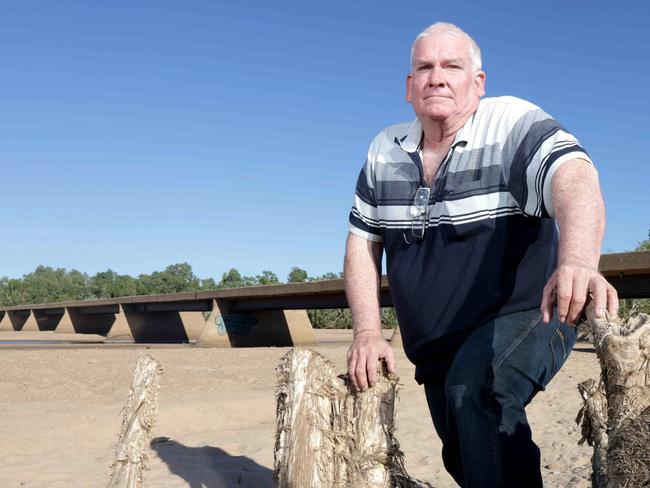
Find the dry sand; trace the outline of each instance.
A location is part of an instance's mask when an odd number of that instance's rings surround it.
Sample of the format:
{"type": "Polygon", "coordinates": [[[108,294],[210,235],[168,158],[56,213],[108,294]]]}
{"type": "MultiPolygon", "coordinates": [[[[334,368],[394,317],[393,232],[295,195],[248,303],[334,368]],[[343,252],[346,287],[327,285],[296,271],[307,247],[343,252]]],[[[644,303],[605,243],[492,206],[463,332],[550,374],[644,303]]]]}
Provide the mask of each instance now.
{"type": "MultiPolygon", "coordinates": [[[[83,487],[105,487],[135,362],[138,356],[147,353],[156,358],[164,367],[155,435],[166,439],[152,446],[148,470],[145,474],[145,486],[159,488],[271,487],[272,483],[273,446],[275,426],[274,368],[287,348],[207,349],[188,346],[116,346],[97,344],[84,344],[73,346],[0,346],[0,488],[83,487]]],[[[546,487],[588,487],[589,482],[591,447],[577,445],[580,435],[575,420],[581,401],[575,385],[586,379],[599,377],[599,367],[592,347],[583,343],[577,346],[562,370],[545,392],[538,394],[528,411],[534,437],[542,451],[542,469],[546,487]]],[[[397,366],[403,384],[397,415],[397,436],[405,453],[407,471],[426,485],[438,488],[457,486],[443,469],[440,457],[440,443],[433,430],[422,389],[413,380],[413,369],[401,350],[396,352],[397,366]]],[[[316,331],[321,345],[314,348],[334,361],[343,373],[350,331],[316,331]]],[[[27,338],[49,340],[61,337],[52,333],[0,332],[0,342],[27,338]]]]}

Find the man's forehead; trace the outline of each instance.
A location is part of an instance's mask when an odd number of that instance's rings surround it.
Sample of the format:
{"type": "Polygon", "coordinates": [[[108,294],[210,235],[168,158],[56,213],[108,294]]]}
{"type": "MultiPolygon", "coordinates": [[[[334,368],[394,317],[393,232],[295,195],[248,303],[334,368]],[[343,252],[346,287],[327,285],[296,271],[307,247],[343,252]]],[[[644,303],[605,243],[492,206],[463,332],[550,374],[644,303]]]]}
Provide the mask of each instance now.
{"type": "Polygon", "coordinates": [[[462,36],[450,33],[436,33],[430,35],[424,36],[418,39],[415,44],[413,52],[413,57],[415,61],[421,58],[429,58],[433,55],[449,58],[467,59],[470,55],[470,45],[469,40],[462,36]]]}

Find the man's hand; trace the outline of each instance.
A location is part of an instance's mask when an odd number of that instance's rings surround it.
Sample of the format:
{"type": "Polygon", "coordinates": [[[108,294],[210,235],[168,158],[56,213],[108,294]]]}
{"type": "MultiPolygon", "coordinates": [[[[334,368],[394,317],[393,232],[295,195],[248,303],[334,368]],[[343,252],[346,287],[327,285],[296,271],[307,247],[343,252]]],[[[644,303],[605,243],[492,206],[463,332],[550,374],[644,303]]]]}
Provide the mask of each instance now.
{"type": "Polygon", "coordinates": [[[557,305],[558,316],[561,321],[573,324],[577,323],[590,296],[593,301],[598,318],[604,316],[605,306],[611,315],[617,315],[619,306],[617,292],[613,286],[596,270],[587,266],[575,265],[560,265],[555,271],[544,288],[541,309],[544,323],[549,323],[553,315],[553,306],[557,305]]]}
{"type": "Polygon", "coordinates": [[[377,364],[379,359],[385,359],[389,373],[395,373],[395,363],[392,346],[382,337],[381,331],[372,329],[356,331],[353,342],[348,351],[347,357],[348,371],[353,384],[357,390],[364,391],[369,387],[373,387],[377,381],[377,364]]]}

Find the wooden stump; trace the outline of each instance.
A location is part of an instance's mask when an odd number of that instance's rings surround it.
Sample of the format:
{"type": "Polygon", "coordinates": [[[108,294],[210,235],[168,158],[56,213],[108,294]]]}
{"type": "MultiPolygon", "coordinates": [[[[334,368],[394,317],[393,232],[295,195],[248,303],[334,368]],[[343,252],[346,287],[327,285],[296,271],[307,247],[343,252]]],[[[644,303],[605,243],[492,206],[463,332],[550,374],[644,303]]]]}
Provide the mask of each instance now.
{"type": "Polygon", "coordinates": [[[139,488],[142,483],[142,475],[147,458],[146,450],[152,437],[152,429],[158,406],[158,393],[162,369],[159,363],[149,355],[139,357],[137,361],[133,377],[132,385],[124,412],[124,416],[118,444],[116,448],[116,459],[112,466],[112,475],[107,488],[139,488]]]}
{"type": "Polygon", "coordinates": [[[650,315],[640,314],[624,323],[619,319],[610,317],[596,318],[592,304],[586,309],[597,355],[601,366],[601,378],[598,384],[593,380],[587,380],[578,386],[584,402],[576,420],[583,426],[581,443],[587,440],[594,448],[592,481],[595,488],[615,488],[650,486],[650,315]]]}
{"type": "Polygon", "coordinates": [[[364,392],[356,392],[347,376],[336,376],[333,364],[319,353],[306,349],[292,349],[281,360],[276,370],[278,381],[276,400],[276,437],[274,457],[275,486],[282,488],[377,487],[416,487],[415,483],[405,472],[402,453],[394,434],[395,427],[394,418],[398,385],[396,377],[389,376],[384,366],[380,367],[378,384],[364,392]]]}

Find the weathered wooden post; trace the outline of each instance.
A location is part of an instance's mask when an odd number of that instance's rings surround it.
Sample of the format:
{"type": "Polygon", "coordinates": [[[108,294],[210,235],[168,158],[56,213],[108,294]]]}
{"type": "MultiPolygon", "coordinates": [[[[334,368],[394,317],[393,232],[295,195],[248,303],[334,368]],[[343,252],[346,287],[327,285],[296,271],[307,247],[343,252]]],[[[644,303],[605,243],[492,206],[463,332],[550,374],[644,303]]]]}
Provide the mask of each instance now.
{"type": "Polygon", "coordinates": [[[398,379],[388,375],[384,367],[380,367],[378,384],[364,392],[356,392],[347,376],[336,376],[333,363],[320,354],[307,349],[292,349],[281,360],[276,370],[279,379],[276,400],[277,425],[274,458],[275,481],[278,488],[296,488],[301,487],[324,488],[350,486],[357,488],[392,487],[416,487],[415,483],[405,471],[402,452],[394,435],[395,403],[397,396],[398,379]]]}
{"type": "Polygon", "coordinates": [[[597,355],[601,366],[601,377],[598,385],[593,379],[582,382],[578,387],[584,402],[576,420],[583,426],[581,443],[587,440],[594,448],[592,481],[595,488],[617,488],[650,486],[650,315],[640,314],[624,323],[620,319],[610,317],[596,318],[592,304],[586,309],[597,355]]]}
{"type": "Polygon", "coordinates": [[[147,457],[146,451],[152,436],[152,429],[158,406],[158,393],[162,368],[158,362],[147,354],[138,358],[134,372],[132,385],[124,412],[124,416],[116,452],[116,457],[112,467],[112,475],[107,488],[139,488],[142,483],[142,473],[145,468],[147,457]]]}

